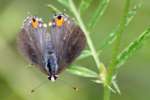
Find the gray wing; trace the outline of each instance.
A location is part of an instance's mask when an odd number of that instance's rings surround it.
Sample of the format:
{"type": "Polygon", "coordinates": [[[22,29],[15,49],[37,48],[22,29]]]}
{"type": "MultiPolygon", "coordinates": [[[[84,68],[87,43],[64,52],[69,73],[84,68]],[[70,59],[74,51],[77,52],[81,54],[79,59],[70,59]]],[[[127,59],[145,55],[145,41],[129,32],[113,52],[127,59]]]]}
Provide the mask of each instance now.
{"type": "Polygon", "coordinates": [[[34,64],[40,68],[42,72],[43,72],[47,73],[46,72],[44,68],[44,59],[45,61],[44,57],[45,53],[44,51],[46,47],[47,36],[46,34],[47,28],[45,27],[44,26],[42,21],[38,18],[33,16],[28,16],[30,17],[27,17],[20,32],[19,31],[18,41],[17,41],[20,52],[33,64],[34,64]],[[37,28],[33,28],[31,24],[33,18],[34,18],[39,21],[37,22],[39,23],[37,28]]]}
{"type": "Polygon", "coordinates": [[[60,27],[58,27],[56,26],[54,21],[53,20],[53,24],[51,28],[51,37],[52,43],[54,47],[55,51],[58,61],[59,69],[58,73],[63,69],[73,62],[73,61],[76,57],[80,55],[81,52],[84,48],[86,44],[86,40],[85,36],[83,32],[77,24],[72,20],[68,17],[67,16],[63,16],[65,20],[62,26],[60,27]]]}

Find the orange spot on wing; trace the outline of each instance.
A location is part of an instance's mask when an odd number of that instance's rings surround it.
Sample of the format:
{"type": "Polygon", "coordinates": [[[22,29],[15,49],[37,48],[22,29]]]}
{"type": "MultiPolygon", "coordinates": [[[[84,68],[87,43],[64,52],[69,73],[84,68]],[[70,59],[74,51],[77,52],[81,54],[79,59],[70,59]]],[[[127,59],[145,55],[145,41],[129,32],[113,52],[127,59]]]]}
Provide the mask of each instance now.
{"type": "Polygon", "coordinates": [[[32,21],[32,26],[33,28],[37,28],[38,26],[38,21],[37,20],[33,18],[32,21]]]}
{"type": "Polygon", "coordinates": [[[56,26],[61,27],[62,26],[64,22],[64,18],[58,19],[57,17],[55,20],[56,26]]]}

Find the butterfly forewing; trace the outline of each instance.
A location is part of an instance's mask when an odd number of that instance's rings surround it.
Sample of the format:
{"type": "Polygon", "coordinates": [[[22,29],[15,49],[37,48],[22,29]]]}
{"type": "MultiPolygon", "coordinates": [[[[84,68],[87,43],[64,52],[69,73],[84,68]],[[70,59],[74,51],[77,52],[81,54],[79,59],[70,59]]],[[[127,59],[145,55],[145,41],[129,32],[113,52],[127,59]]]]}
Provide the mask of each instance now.
{"type": "Polygon", "coordinates": [[[59,15],[55,17],[61,16],[64,20],[63,24],[61,25],[63,26],[57,26],[55,21],[53,18],[52,26],[50,30],[51,30],[51,39],[54,46],[55,51],[58,59],[58,64],[59,66],[58,73],[61,71],[70,64],[71,64],[74,59],[78,56],[79,56],[79,55],[84,48],[86,43],[86,39],[84,34],[82,30],[80,28],[74,21],[75,20],[73,20],[67,16],[63,15],[59,15]]]}
{"type": "Polygon", "coordinates": [[[45,53],[46,44],[47,38],[46,40],[47,36],[46,34],[47,28],[43,26],[43,22],[39,20],[38,22],[39,22],[38,26],[36,28],[32,26],[32,22],[33,18],[37,20],[38,20],[38,18],[33,16],[28,16],[30,17],[27,17],[20,32],[19,33],[18,42],[18,46],[21,53],[33,64],[34,64],[44,72],[47,73],[45,70],[44,66],[43,68],[45,61],[44,57],[45,53]]]}

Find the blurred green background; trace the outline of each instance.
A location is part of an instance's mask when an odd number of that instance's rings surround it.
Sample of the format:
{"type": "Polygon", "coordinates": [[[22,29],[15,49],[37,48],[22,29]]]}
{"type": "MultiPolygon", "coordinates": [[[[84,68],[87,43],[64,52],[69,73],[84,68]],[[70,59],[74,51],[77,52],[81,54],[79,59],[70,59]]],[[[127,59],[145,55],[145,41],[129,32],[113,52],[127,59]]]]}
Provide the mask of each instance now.
{"type": "MultiPolygon", "coordinates": [[[[0,100],[92,100],[102,100],[103,94],[103,89],[101,85],[93,83],[87,79],[69,74],[65,70],[60,76],[61,79],[56,81],[54,84],[48,81],[45,75],[35,68],[27,68],[28,63],[21,57],[17,50],[16,43],[16,36],[19,31],[23,21],[26,16],[28,16],[28,12],[34,15],[37,15],[41,17],[46,21],[47,21],[53,13],[51,9],[46,6],[48,4],[53,4],[61,9],[65,9],[55,0],[0,0],[0,100]],[[47,80],[47,82],[33,93],[30,93],[31,89],[32,89],[41,83],[47,80]],[[79,91],[77,92],[72,89],[71,85],[79,87],[79,91]]],[[[111,100],[150,100],[150,44],[150,38],[144,45],[135,55],[131,57],[125,65],[120,69],[119,74],[117,79],[121,90],[121,95],[116,94],[112,94],[111,100]]],[[[101,43],[105,37],[107,37],[108,33],[112,31],[119,22],[121,16],[123,11],[125,0],[111,0],[108,8],[104,15],[95,28],[94,32],[90,34],[92,34],[92,38],[96,47],[99,48],[101,43]]],[[[142,32],[147,28],[150,23],[150,0],[143,0],[143,7],[139,10],[137,14],[131,23],[127,28],[123,35],[121,44],[121,48],[124,48],[142,32]]],[[[105,49],[101,54],[100,58],[107,66],[110,62],[111,54],[111,46],[105,49]]],[[[91,6],[88,10],[83,16],[84,20],[88,21],[92,13],[96,8],[98,0],[93,0],[91,6]]],[[[95,65],[91,58],[88,58],[77,62],[91,69],[96,70],[95,65]]],[[[131,0],[133,6],[142,0],[131,0]]],[[[74,0],[78,6],[80,0],[74,0]]],[[[68,11],[64,12],[68,14],[68,11]]]]}

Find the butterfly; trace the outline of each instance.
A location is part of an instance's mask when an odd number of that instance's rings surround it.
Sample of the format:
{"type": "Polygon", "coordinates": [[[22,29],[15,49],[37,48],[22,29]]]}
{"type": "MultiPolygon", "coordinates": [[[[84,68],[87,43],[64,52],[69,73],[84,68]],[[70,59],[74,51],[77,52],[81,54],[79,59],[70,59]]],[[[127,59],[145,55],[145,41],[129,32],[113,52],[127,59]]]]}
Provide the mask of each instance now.
{"type": "Polygon", "coordinates": [[[50,19],[49,26],[46,25],[41,18],[39,18],[36,16],[28,16],[25,20],[21,29],[19,33],[18,32],[18,37],[17,41],[18,47],[21,53],[25,58],[47,75],[49,80],[54,81],[57,79],[59,74],[66,68],[80,55],[86,44],[86,39],[84,33],[77,23],[76,25],[74,20],[69,17],[68,15],[62,14],[56,14],[50,19]]]}

